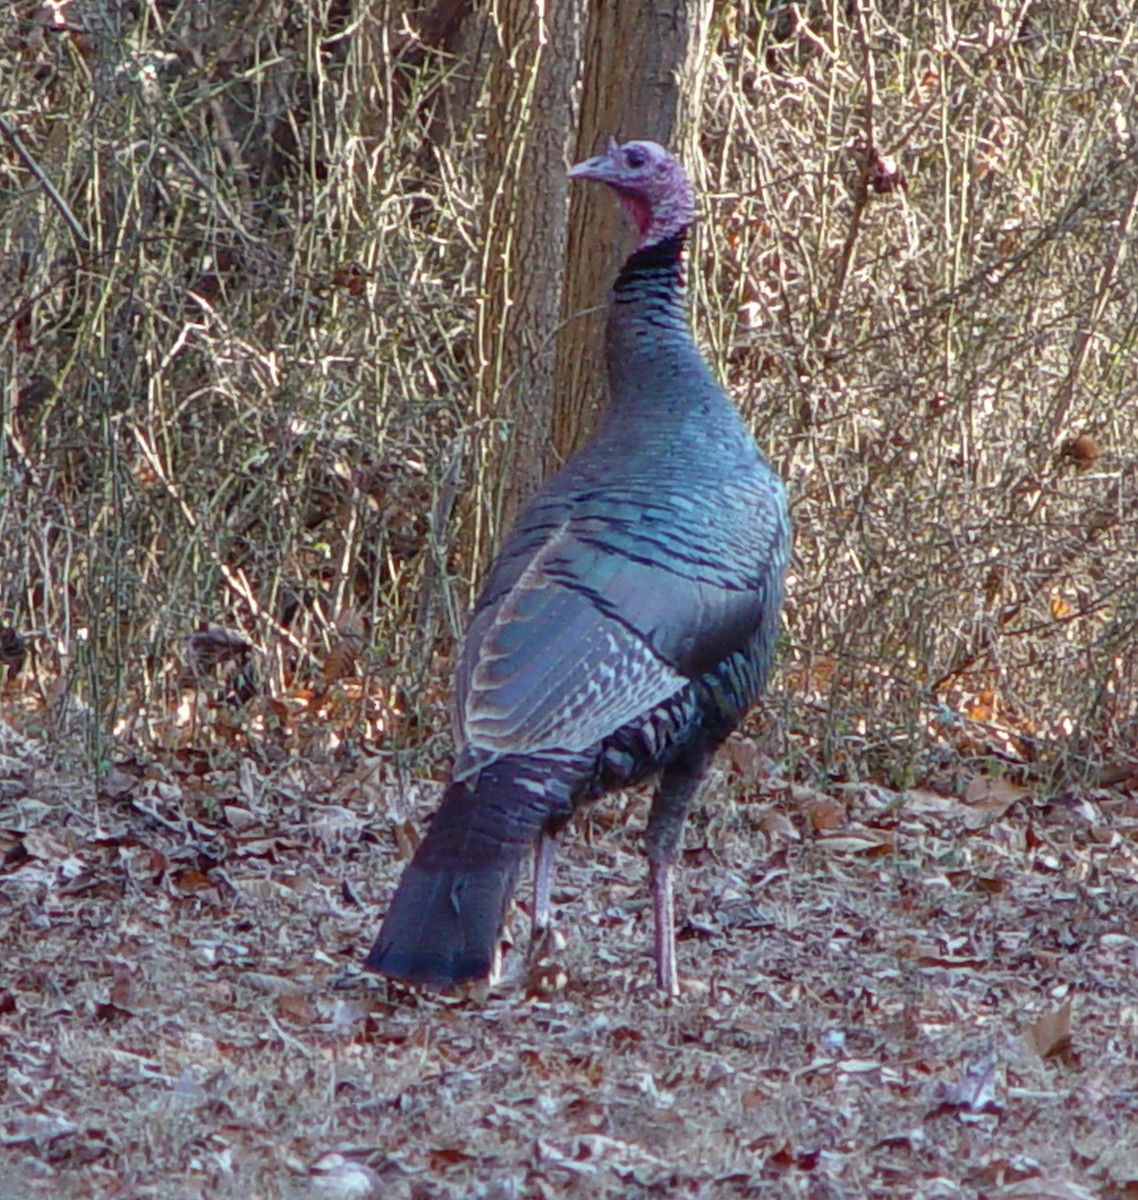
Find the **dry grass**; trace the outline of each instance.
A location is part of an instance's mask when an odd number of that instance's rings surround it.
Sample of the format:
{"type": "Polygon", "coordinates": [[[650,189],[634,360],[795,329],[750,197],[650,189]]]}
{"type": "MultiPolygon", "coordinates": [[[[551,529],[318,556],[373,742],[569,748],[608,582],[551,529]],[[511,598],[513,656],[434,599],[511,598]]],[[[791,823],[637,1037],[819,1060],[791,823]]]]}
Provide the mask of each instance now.
{"type": "Polygon", "coordinates": [[[1138,478],[1131,431],[1138,425],[1133,244],[1138,203],[1138,148],[1133,91],[1119,84],[1135,70],[1133,30],[1115,10],[1004,6],[954,26],[925,5],[874,18],[870,29],[814,27],[819,38],[774,42],[769,21],[735,26],[712,65],[703,183],[708,194],[699,297],[710,340],[796,493],[797,566],[790,608],[788,670],[821,686],[828,713],[896,765],[914,765],[934,704],[1020,733],[1020,752],[1053,759],[1056,742],[1090,755],[1133,739],[1138,591],[1138,478]],[[892,158],[910,186],[860,196],[857,146],[868,138],[892,158]],[[867,78],[874,82],[872,123],[863,112],[867,78]]]}
{"type": "MultiPolygon", "coordinates": [[[[371,66],[368,39],[342,37],[343,11],[271,5],[246,18],[220,4],[204,33],[195,30],[193,6],[180,6],[162,29],[158,13],[71,6],[70,19],[95,31],[84,37],[44,33],[33,3],[8,13],[4,104],[30,156],[56,181],[91,244],[77,247],[60,215],[11,153],[5,161],[9,202],[1,233],[10,281],[0,349],[8,377],[0,612],[38,632],[37,680],[51,699],[75,696],[91,714],[90,728],[145,746],[175,744],[184,638],[206,622],[218,622],[256,645],[262,687],[273,695],[327,676],[328,657],[349,630],[367,633],[386,690],[418,693],[436,641],[455,632],[466,602],[447,591],[445,529],[470,430],[464,419],[470,338],[474,194],[456,137],[439,165],[423,115],[409,103],[390,127],[366,137],[357,96],[405,89],[396,65],[371,66]]],[[[392,724],[370,719],[359,733],[397,738],[392,724]]],[[[443,71],[413,76],[424,93],[444,85],[443,71]]]]}
{"type": "Polygon", "coordinates": [[[792,489],[798,537],[783,656],[767,707],[749,729],[778,764],[758,783],[755,746],[737,741],[688,838],[682,954],[690,989],[672,1006],[650,990],[636,797],[598,809],[566,851],[559,902],[570,940],[535,981],[463,1007],[405,998],[354,974],[446,756],[446,676],[496,489],[470,469],[506,431],[469,416],[482,218],[480,77],[467,63],[408,51],[398,11],[381,4],[356,25],[344,3],[15,3],[0,13],[0,654],[28,634],[29,662],[3,687],[0,1029],[2,1196],[508,1196],[1124,1197],[1138,1184],[1133,1133],[1138,555],[1136,14],[1125,4],[890,5],[860,20],[846,4],[721,6],[711,47],[698,173],[705,199],[692,268],[699,330],[792,489]],[[868,137],[904,172],[866,182],[853,149],[868,137]]]}
{"type": "MultiPolygon", "coordinates": [[[[53,29],[50,6],[14,4],[4,17],[3,105],[24,157],[10,141],[1,166],[7,197],[0,233],[7,288],[0,328],[6,406],[0,541],[0,620],[35,632],[36,700],[53,719],[81,717],[96,762],[125,744],[167,749],[186,740],[185,637],[213,621],[252,643],[260,693],[284,700],[355,673],[353,735],[411,747],[440,722],[439,689],[485,537],[493,537],[493,481],[469,475],[504,430],[469,418],[481,216],[478,143],[485,121],[471,67],[409,51],[394,11],[351,27],[340,5],[234,7],[119,10],[72,0],[53,29]],[[56,204],[28,163],[58,190],[56,204]]],[[[764,17],[745,7],[726,10],[712,39],[699,175],[707,200],[694,260],[700,329],[794,492],[798,539],[780,692],[813,772],[918,777],[930,737],[966,722],[966,741],[1069,777],[1133,745],[1138,577],[1133,429],[1138,426],[1132,239],[1138,194],[1132,23],[1112,7],[886,11],[855,21],[836,4],[764,17]],[[870,137],[906,176],[908,189],[865,190],[854,149],[870,137]]]]}

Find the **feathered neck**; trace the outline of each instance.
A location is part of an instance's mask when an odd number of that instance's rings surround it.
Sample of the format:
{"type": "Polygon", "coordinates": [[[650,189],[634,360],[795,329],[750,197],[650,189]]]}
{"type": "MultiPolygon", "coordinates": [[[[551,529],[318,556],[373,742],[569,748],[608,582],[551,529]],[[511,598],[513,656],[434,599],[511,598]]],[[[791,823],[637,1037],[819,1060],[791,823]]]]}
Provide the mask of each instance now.
{"type": "Polygon", "coordinates": [[[629,256],[618,274],[611,295],[606,333],[606,356],[613,412],[625,415],[642,408],[646,416],[657,413],[666,400],[658,387],[646,385],[648,380],[657,378],[661,369],[672,373],[680,356],[691,369],[698,370],[702,361],[694,344],[686,304],[683,269],[686,228],[680,226],[673,234],[639,247],[629,256]]]}
{"type": "Polygon", "coordinates": [[[648,277],[670,276],[678,293],[682,296],[685,280],[685,254],[688,230],[687,226],[681,226],[674,233],[637,248],[626,260],[618,274],[614,286],[614,293],[617,300],[622,299],[622,294],[634,289],[638,291],[648,277]]]}

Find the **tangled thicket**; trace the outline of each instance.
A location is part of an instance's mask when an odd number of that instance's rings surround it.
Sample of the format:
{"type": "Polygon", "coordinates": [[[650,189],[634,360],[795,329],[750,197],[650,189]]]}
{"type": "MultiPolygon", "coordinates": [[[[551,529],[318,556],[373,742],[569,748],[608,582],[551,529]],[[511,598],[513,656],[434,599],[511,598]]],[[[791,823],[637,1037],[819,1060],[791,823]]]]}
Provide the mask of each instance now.
{"type": "MultiPolygon", "coordinates": [[[[0,163],[0,373],[3,377],[0,624],[37,633],[22,692],[30,710],[147,747],[179,746],[211,729],[307,748],[350,732],[396,747],[421,745],[440,721],[447,660],[471,587],[463,534],[488,489],[469,473],[474,443],[503,436],[467,415],[481,238],[480,141],[486,128],[477,50],[456,59],[422,51],[395,10],[355,21],[341,2],[127,6],[17,2],[0,17],[0,106],[7,117],[0,163]]],[[[844,6],[737,3],[716,16],[696,173],[706,200],[692,263],[698,324],[725,376],[793,490],[797,540],[781,677],[786,748],[813,770],[915,772],[930,743],[1081,767],[1134,742],[1138,624],[1138,385],[1133,242],[1138,183],[1132,20],[1109,5],[983,5],[947,25],[952,8],[883,5],[868,17],[844,6]],[[867,180],[859,168],[868,139],[882,152],[867,180]]]]}

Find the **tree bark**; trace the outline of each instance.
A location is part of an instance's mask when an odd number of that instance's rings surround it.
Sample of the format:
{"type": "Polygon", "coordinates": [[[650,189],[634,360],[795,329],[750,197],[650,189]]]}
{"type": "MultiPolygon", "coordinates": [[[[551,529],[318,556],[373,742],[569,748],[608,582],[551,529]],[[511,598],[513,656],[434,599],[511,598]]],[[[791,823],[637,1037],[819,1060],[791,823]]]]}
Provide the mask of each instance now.
{"type": "Polygon", "coordinates": [[[585,0],[560,0],[547,6],[536,0],[495,0],[490,15],[494,45],[489,66],[484,199],[485,218],[476,337],[478,352],[475,404],[478,436],[475,464],[479,520],[474,545],[475,562],[485,560],[523,500],[540,485],[553,415],[553,381],[567,235],[567,160],[576,121],[575,85],[580,77],[585,0]]]}
{"type": "MultiPolygon", "coordinates": [[[[707,42],[711,26],[712,0],[593,0],[589,11],[580,116],[574,161],[594,155],[610,135],[621,141],[644,138],[662,143],[691,163],[700,106],[707,42]]],[[[554,469],[589,435],[604,399],[604,314],[609,284],[634,241],[631,226],[603,188],[578,185],[571,193],[567,265],[564,280],[555,379],[556,405],[546,466],[554,469]]]]}

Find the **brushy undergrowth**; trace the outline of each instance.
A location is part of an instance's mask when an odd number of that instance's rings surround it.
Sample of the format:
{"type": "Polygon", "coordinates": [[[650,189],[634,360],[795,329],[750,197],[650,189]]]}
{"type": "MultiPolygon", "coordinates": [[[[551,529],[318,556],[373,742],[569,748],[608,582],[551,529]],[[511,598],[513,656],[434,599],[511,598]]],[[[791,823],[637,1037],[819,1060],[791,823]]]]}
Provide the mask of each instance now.
{"type": "MultiPolygon", "coordinates": [[[[470,517],[487,490],[468,470],[478,441],[504,434],[469,417],[481,237],[480,146],[486,127],[477,60],[423,53],[394,6],[354,13],[337,1],[138,5],[19,2],[0,15],[0,357],[4,435],[0,447],[0,623],[29,636],[30,661],[8,692],[25,702],[25,724],[80,722],[95,758],[236,736],[267,756],[330,747],[345,735],[417,752],[443,724],[449,658],[471,590],[470,517]]],[[[919,775],[931,746],[1034,762],[1070,777],[1134,746],[1138,625],[1138,430],[1136,52],[1133,17],[1110,5],[882,6],[868,15],[848,6],[736,4],[716,12],[696,173],[705,199],[691,268],[699,331],[793,491],[798,536],[781,669],[771,689],[784,749],[809,773],[919,775]],[[866,190],[857,165],[867,137],[887,156],[866,190]]]]}

